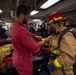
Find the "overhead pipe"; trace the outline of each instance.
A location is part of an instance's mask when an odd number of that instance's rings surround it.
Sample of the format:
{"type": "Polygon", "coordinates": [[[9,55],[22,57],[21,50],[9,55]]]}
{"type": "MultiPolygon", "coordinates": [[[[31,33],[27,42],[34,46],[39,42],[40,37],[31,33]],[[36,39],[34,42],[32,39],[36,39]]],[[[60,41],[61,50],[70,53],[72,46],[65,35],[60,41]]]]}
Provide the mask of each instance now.
{"type": "Polygon", "coordinates": [[[16,10],[19,4],[19,0],[15,0],[16,5],[15,9],[10,11],[11,12],[10,15],[13,19],[14,18],[16,17],[16,10]]]}

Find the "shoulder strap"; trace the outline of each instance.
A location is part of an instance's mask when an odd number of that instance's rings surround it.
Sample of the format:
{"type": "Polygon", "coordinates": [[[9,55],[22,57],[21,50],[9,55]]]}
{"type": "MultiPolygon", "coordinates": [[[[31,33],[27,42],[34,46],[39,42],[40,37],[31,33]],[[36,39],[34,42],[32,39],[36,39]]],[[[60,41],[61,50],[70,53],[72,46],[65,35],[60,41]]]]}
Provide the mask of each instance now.
{"type": "Polygon", "coordinates": [[[65,34],[67,32],[71,32],[74,36],[76,39],[76,30],[69,31],[68,29],[64,29],[60,35],[58,41],[58,47],[54,48],[56,49],[60,47],[60,43],[62,39],[62,38],[65,34]]]}
{"type": "Polygon", "coordinates": [[[74,29],[70,31],[74,36],[76,39],[76,29],[74,29]]]}
{"type": "Polygon", "coordinates": [[[58,40],[58,47],[56,48],[59,48],[60,47],[60,43],[62,39],[62,38],[67,31],[68,33],[68,30],[66,29],[64,30],[63,31],[60,35],[59,39],[58,40]]]}
{"type": "Polygon", "coordinates": [[[65,34],[67,32],[71,32],[74,36],[76,40],[76,30],[74,30],[70,31],[66,29],[64,30],[63,31],[60,35],[59,39],[58,40],[58,47],[57,48],[61,47],[60,46],[60,43],[62,39],[62,38],[65,34]]]}

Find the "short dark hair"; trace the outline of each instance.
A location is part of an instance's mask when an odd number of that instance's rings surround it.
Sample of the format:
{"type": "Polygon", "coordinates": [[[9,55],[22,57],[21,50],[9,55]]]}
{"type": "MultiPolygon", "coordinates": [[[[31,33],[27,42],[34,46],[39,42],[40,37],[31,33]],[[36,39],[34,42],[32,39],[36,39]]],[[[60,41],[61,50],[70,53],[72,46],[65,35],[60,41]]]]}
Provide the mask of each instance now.
{"type": "Polygon", "coordinates": [[[16,15],[19,16],[20,16],[21,12],[22,13],[26,15],[29,13],[30,13],[30,11],[29,6],[23,5],[25,4],[20,4],[17,8],[16,15]]]}

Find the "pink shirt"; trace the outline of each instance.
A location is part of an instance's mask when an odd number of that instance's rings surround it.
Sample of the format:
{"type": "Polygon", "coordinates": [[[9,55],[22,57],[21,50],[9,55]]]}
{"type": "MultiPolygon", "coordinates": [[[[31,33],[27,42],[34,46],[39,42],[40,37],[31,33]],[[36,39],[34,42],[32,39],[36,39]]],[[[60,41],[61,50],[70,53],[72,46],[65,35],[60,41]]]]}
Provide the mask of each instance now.
{"type": "Polygon", "coordinates": [[[12,55],[13,60],[13,64],[16,69],[20,75],[33,75],[33,64],[32,59],[34,50],[35,51],[39,51],[41,47],[41,43],[40,42],[38,43],[35,42],[33,38],[35,37],[35,35],[30,33],[24,25],[17,21],[15,21],[13,26],[12,27],[12,43],[14,48],[13,57],[12,55]]]}

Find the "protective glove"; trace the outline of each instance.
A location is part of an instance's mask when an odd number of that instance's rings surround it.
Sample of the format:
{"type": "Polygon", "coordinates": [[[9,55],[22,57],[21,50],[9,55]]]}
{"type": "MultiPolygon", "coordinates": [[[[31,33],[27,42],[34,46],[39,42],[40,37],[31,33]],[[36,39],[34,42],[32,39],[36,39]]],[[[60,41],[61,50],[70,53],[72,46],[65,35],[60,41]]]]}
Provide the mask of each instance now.
{"type": "Polygon", "coordinates": [[[46,37],[48,38],[42,38],[42,41],[45,43],[49,42],[49,41],[51,38],[51,36],[46,37]]]}
{"type": "Polygon", "coordinates": [[[47,36],[49,37],[45,38],[45,42],[49,42],[49,40],[50,40],[52,36],[47,36]]]}
{"type": "Polygon", "coordinates": [[[49,70],[53,72],[55,70],[55,66],[52,62],[51,64],[48,64],[47,67],[49,70]]]}

